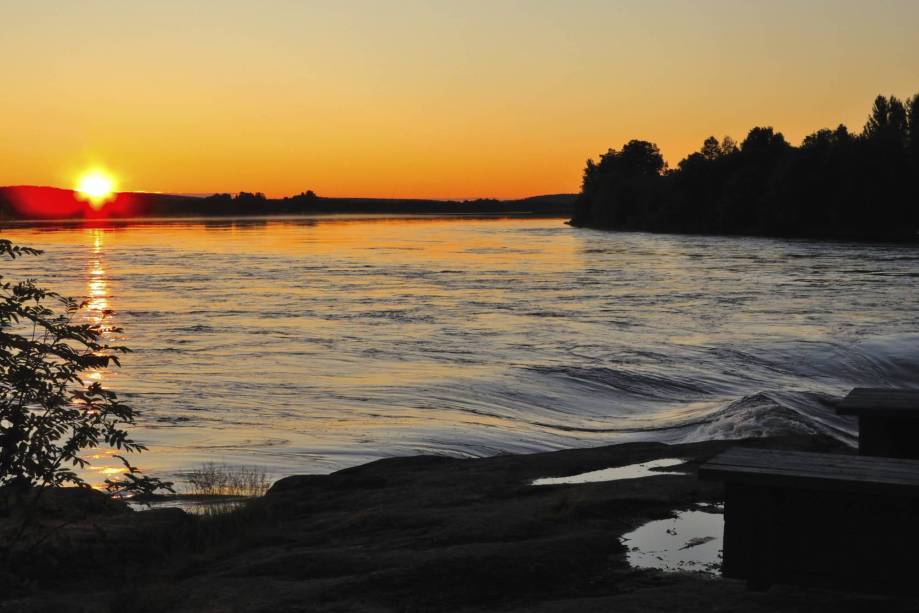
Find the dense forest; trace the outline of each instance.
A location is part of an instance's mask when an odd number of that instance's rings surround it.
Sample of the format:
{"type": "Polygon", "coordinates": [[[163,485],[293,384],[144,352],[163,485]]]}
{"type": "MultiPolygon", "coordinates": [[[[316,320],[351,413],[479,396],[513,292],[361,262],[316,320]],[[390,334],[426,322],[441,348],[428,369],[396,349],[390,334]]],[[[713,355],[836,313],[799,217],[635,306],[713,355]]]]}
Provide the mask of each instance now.
{"type": "Polygon", "coordinates": [[[656,144],[634,139],[618,150],[611,149],[596,161],[588,160],[571,225],[601,228],[671,232],[916,240],[919,229],[919,94],[904,102],[894,97],[878,96],[862,132],[854,135],[843,125],[813,132],[796,148],[771,127],[754,127],[738,146],[731,137],[706,139],[699,150],[680,161],[677,168],[668,169],[656,144]]]}

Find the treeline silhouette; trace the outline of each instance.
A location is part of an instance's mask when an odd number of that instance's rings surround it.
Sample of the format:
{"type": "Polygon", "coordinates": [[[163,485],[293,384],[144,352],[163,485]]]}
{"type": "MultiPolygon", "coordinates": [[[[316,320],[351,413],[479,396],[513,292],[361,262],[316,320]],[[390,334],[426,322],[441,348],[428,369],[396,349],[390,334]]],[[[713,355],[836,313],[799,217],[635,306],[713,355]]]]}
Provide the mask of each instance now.
{"type": "Polygon", "coordinates": [[[119,193],[98,209],[91,207],[73,191],[50,187],[16,186],[0,188],[0,220],[67,219],[103,219],[169,217],[241,217],[278,215],[355,214],[389,215],[396,214],[473,215],[571,216],[576,195],[570,194],[544,195],[514,200],[480,199],[470,200],[387,199],[375,198],[332,198],[319,196],[310,190],[295,196],[274,199],[266,197],[263,193],[241,192],[237,194],[218,194],[207,197],[149,193],[119,193]]]}
{"type": "Polygon", "coordinates": [[[571,225],[588,227],[667,232],[916,240],[919,229],[919,94],[903,102],[895,97],[878,96],[862,132],[854,135],[843,125],[809,134],[797,148],[771,127],[754,127],[739,145],[731,137],[706,139],[700,150],[681,160],[676,169],[668,169],[656,144],[634,139],[618,150],[611,149],[596,162],[588,160],[571,225]]]}
{"type": "Polygon", "coordinates": [[[320,197],[310,190],[297,195],[273,200],[260,193],[241,192],[235,196],[219,194],[204,198],[194,207],[202,212],[228,215],[243,215],[261,211],[265,214],[357,213],[366,214],[528,214],[571,214],[575,195],[568,194],[544,195],[512,200],[502,200],[487,198],[468,200],[391,199],[381,198],[338,198],[320,197]]]}

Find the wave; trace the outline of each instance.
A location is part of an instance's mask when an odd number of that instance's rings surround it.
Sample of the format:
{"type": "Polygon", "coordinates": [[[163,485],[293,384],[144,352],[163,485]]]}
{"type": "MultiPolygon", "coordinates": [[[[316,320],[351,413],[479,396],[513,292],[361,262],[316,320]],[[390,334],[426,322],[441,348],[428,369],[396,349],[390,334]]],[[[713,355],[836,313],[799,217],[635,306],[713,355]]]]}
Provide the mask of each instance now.
{"type": "Polygon", "coordinates": [[[835,405],[851,388],[863,386],[919,389],[919,334],[875,336],[852,343],[796,340],[740,349],[731,346],[682,348],[683,355],[654,353],[644,363],[628,366],[530,366],[528,370],[565,388],[583,404],[579,412],[556,407],[550,420],[545,413],[535,425],[562,430],[601,433],[630,433],[644,439],[677,442],[796,435],[822,435],[852,446],[858,441],[856,420],[835,414],[835,405]],[[562,423],[579,413],[607,423],[562,423]],[[606,420],[602,420],[602,405],[610,407],[606,420]]]}
{"type": "Polygon", "coordinates": [[[718,440],[800,435],[819,435],[831,438],[853,447],[857,446],[857,426],[854,418],[836,415],[834,404],[841,398],[825,394],[809,392],[761,392],[729,403],[698,422],[681,427],[682,432],[669,442],[696,442],[708,440],[718,440]]]}
{"type": "Polygon", "coordinates": [[[713,385],[697,380],[693,381],[649,373],[642,373],[622,368],[569,366],[565,367],[552,367],[534,366],[529,369],[544,376],[560,378],[576,384],[606,388],[627,395],[647,399],[690,400],[704,395],[713,391],[713,385]]]}

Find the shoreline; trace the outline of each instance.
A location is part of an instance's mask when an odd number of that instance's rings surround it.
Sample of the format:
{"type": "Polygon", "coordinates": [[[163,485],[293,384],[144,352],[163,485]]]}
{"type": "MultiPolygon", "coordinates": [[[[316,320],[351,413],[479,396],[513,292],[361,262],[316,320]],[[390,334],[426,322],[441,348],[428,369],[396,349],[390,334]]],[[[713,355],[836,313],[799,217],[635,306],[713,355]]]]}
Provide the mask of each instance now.
{"type": "Polygon", "coordinates": [[[340,197],[321,197],[310,191],[282,198],[267,198],[261,193],[240,192],[235,197],[228,194],[215,194],[203,197],[143,192],[112,192],[98,207],[87,204],[84,196],[72,190],[43,186],[0,186],[0,220],[70,219],[81,221],[102,221],[114,219],[178,217],[251,217],[270,215],[378,214],[459,215],[527,214],[572,216],[576,194],[546,194],[513,199],[442,200],[438,199],[340,197]]]}
{"type": "Polygon", "coordinates": [[[0,229],[62,226],[67,227],[79,226],[84,227],[134,226],[152,224],[178,224],[194,222],[210,225],[232,222],[243,223],[254,223],[280,221],[304,221],[317,220],[330,221],[421,220],[453,220],[534,219],[568,219],[569,215],[562,213],[531,211],[509,211],[488,213],[448,213],[438,212],[422,213],[372,213],[315,212],[296,214],[232,215],[186,215],[92,218],[30,219],[0,219],[0,229]]]}
{"type": "Polygon", "coordinates": [[[672,518],[676,512],[721,502],[721,485],[696,480],[695,467],[713,455],[733,445],[834,452],[852,451],[822,436],[678,444],[638,443],[476,459],[418,456],[384,459],[330,474],[286,477],[275,483],[267,495],[238,510],[209,517],[192,517],[176,509],[110,514],[75,522],[67,539],[54,545],[55,569],[35,591],[0,603],[0,611],[85,610],[187,611],[612,611],[723,610],[770,611],[831,610],[844,600],[897,611],[900,600],[781,585],[767,592],[748,592],[742,583],[698,572],[668,572],[630,567],[621,536],[651,521],[672,518]],[[667,458],[685,459],[678,473],[667,467],[639,478],[568,485],[533,486],[533,479],[567,476],[667,458]]]}

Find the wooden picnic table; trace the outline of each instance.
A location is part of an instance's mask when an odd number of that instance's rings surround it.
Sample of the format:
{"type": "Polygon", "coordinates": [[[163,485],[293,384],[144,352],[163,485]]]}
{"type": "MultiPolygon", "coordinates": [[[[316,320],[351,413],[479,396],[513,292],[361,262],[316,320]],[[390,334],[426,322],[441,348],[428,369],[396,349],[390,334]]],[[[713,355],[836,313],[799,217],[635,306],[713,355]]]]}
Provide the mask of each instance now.
{"type": "Polygon", "coordinates": [[[854,388],[836,407],[837,414],[857,416],[859,424],[859,451],[860,455],[919,459],[919,390],[911,390],[888,388],[854,388]]]}
{"type": "Polygon", "coordinates": [[[747,580],[751,588],[765,588],[775,582],[827,585],[886,590],[914,590],[914,565],[912,561],[919,552],[919,528],[915,527],[919,511],[919,460],[742,448],[731,448],[700,466],[699,478],[725,482],[725,524],[722,575],[747,580]]]}

